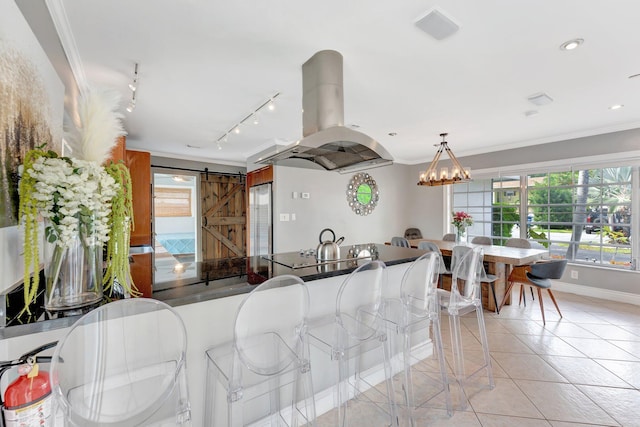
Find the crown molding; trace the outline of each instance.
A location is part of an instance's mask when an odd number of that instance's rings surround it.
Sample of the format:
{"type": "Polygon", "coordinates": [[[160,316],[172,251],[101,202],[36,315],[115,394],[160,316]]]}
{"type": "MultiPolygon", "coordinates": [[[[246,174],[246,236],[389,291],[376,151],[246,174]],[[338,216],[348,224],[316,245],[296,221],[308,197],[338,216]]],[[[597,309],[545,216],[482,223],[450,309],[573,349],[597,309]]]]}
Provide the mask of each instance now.
{"type": "Polygon", "coordinates": [[[85,92],[88,86],[88,84],[84,70],[83,64],[80,56],[74,36],[69,23],[64,5],[62,0],[44,0],[48,9],[62,46],[77,84],[80,91],[85,92]]]}

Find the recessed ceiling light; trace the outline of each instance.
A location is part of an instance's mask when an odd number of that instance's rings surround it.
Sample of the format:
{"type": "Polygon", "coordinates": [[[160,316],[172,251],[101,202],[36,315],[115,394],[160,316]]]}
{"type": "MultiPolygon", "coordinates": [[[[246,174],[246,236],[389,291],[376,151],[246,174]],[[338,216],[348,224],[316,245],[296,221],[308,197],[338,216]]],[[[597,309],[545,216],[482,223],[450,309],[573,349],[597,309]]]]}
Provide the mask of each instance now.
{"type": "Polygon", "coordinates": [[[524,115],[527,117],[531,117],[539,114],[540,113],[536,110],[529,110],[524,113],[524,115]]]}
{"type": "Polygon", "coordinates": [[[610,106],[609,109],[614,110],[620,109],[624,107],[624,105],[620,104],[617,104],[610,106]]]}
{"type": "Polygon", "coordinates": [[[398,135],[397,134],[396,132],[389,132],[388,135],[393,137],[394,136],[398,135]]]}
{"type": "Polygon", "coordinates": [[[584,41],[584,40],[580,38],[576,38],[576,39],[569,40],[561,44],[560,47],[561,50],[573,50],[580,46],[584,41]]]}
{"type": "Polygon", "coordinates": [[[186,147],[191,148],[198,149],[202,148],[201,146],[197,146],[188,144],[186,144],[186,147]]]}

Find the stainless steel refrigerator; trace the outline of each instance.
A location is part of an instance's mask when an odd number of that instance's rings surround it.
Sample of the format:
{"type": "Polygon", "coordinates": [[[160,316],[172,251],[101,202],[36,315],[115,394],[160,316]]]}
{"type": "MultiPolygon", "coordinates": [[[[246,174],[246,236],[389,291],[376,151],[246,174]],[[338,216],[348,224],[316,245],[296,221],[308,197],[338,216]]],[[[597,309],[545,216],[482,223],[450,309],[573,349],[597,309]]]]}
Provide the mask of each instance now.
{"type": "Polygon", "coordinates": [[[271,183],[268,183],[250,187],[249,192],[249,213],[250,217],[249,252],[251,256],[271,254],[273,249],[272,240],[272,227],[273,223],[272,216],[272,187],[271,183]]]}

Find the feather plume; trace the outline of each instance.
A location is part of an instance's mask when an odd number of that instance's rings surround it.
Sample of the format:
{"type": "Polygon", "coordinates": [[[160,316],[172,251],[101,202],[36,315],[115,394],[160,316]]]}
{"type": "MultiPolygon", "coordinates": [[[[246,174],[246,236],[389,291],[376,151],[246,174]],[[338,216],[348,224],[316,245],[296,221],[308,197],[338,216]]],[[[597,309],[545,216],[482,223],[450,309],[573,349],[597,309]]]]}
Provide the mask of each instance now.
{"type": "Polygon", "coordinates": [[[65,133],[65,138],[71,147],[73,157],[102,164],[110,157],[112,148],[116,145],[118,137],[126,134],[122,122],[124,115],[118,111],[121,98],[119,92],[90,88],[78,102],[78,114],[81,124],[81,128],[68,129],[65,133]]]}

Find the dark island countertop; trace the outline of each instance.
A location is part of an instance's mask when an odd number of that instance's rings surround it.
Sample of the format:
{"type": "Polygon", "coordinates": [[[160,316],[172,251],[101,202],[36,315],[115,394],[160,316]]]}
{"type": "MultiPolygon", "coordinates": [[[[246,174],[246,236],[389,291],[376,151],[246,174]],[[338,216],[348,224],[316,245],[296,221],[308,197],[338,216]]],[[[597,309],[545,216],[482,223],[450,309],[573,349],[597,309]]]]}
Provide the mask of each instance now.
{"type": "MultiPolygon", "coordinates": [[[[344,245],[340,247],[341,261],[319,264],[314,255],[308,251],[293,252],[259,256],[212,260],[197,262],[176,262],[171,268],[170,279],[154,283],[152,297],[173,306],[178,306],[251,292],[257,285],[273,277],[288,274],[298,276],[306,282],[348,274],[364,263],[372,259],[382,260],[388,266],[410,262],[418,258],[424,251],[381,244],[368,243],[356,245],[344,245]]],[[[59,315],[55,318],[40,316],[32,323],[12,325],[0,329],[0,339],[57,329],[70,326],[81,316],[75,314],[69,316],[59,315]]]]}
{"type": "Polygon", "coordinates": [[[424,251],[414,249],[397,247],[381,244],[370,243],[355,245],[344,245],[340,247],[340,262],[319,263],[313,254],[308,251],[292,252],[268,255],[196,262],[179,268],[175,279],[154,284],[152,297],[174,306],[202,301],[250,292],[255,286],[273,277],[289,274],[297,276],[305,281],[309,281],[349,274],[359,266],[372,259],[382,260],[388,266],[410,262],[418,258],[424,251]]]}

